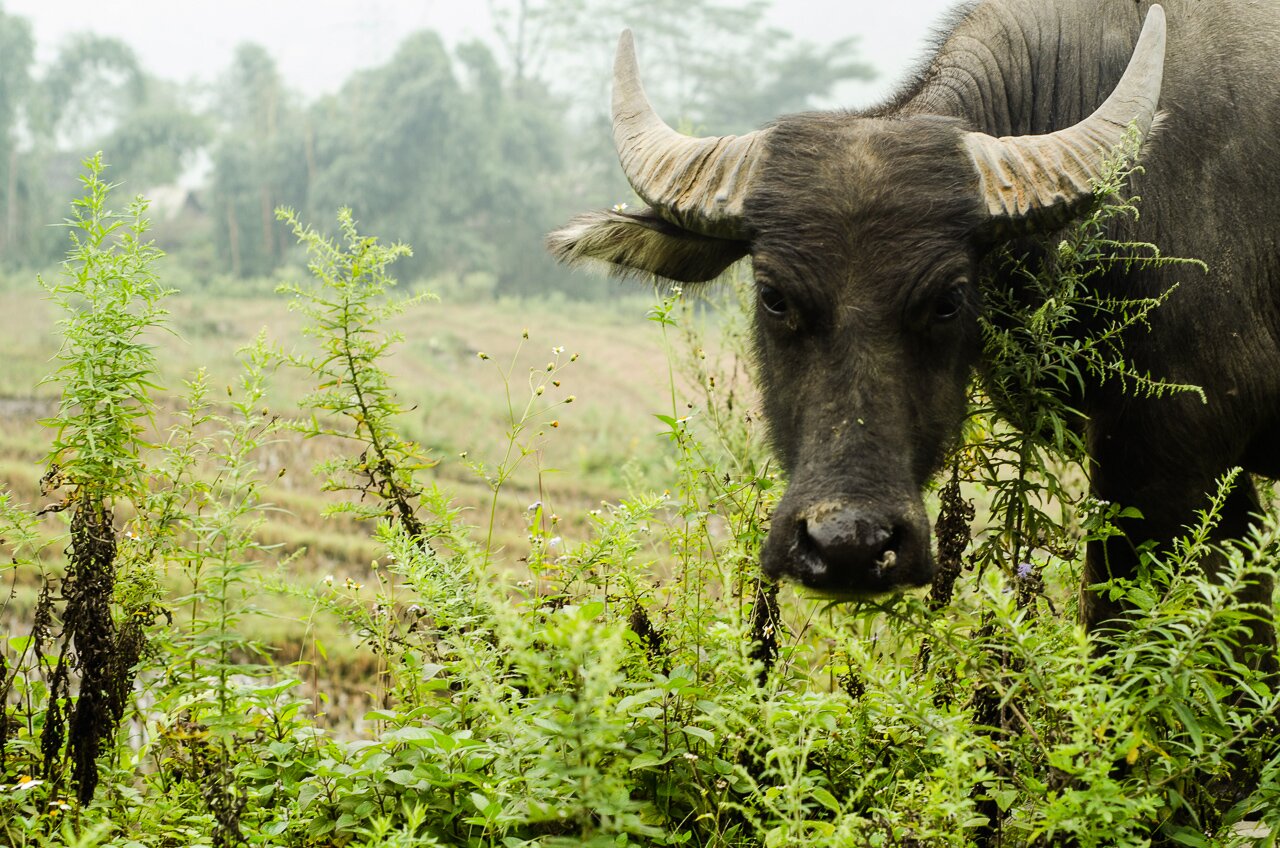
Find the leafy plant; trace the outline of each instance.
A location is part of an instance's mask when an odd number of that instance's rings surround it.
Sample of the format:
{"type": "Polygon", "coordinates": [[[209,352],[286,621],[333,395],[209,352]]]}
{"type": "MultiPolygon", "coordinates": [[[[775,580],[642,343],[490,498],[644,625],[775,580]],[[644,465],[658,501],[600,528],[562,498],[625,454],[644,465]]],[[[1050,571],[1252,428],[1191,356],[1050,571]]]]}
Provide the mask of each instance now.
{"type": "Polygon", "coordinates": [[[155,363],[153,348],[144,335],[163,318],[162,300],[169,292],[160,285],[151,268],[160,253],[145,240],[145,201],[138,197],[123,214],[111,211],[107,205],[112,186],[102,179],[104,167],[100,155],[85,160],[84,196],[74,201],[68,225],[72,245],[60,280],[44,286],[65,316],[59,324],[64,339],[56,370],[46,381],[61,387],[58,415],[46,423],[55,431],[44,484],[48,491],[65,489],[66,495],[49,510],[71,510],[71,534],[59,653],[51,674],[42,741],[44,779],[56,786],[63,781],[68,762],[80,803],[92,800],[98,781],[98,758],[120,724],[155,597],[145,573],[131,572],[132,584],[117,586],[118,541],[113,512],[119,503],[136,503],[144,496],[144,430],[152,415],[155,363]],[[113,597],[120,599],[120,624],[112,611],[113,597]],[[72,697],[73,670],[79,674],[78,693],[72,697]]]}
{"type": "Polygon", "coordinates": [[[1031,247],[1007,248],[987,260],[988,272],[982,279],[984,352],[982,372],[973,386],[967,438],[959,460],[963,476],[992,493],[990,509],[996,519],[995,527],[981,537],[973,559],[1011,571],[1039,549],[1055,556],[1072,550],[1078,541],[1070,510],[1081,498],[1069,469],[1088,465],[1080,400],[1087,384],[1112,381],[1134,396],[1161,396],[1179,391],[1205,396],[1199,387],[1156,379],[1135,369],[1124,356],[1124,339],[1147,328],[1147,317],[1167,299],[1176,286],[1154,297],[1124,297],[1098,284],[1110,271],[1204,265],[1197,260],[1164,256],[1155,244],[1119,241],[1106,234],[1121,221],[1138,216],[1138,200],[1125,195],[1131,177],[1143,169],[1135,164],[1140,137],[1132,131],[1108,159],[1095,191],[1100,199],[1083,218],[1061,232],[1039,240],[1031,247]]]}
{"type": "Polygon", "coordinates": [[[396,432],[390,422],[402,412],[381,362],[401,337],[385,328],[386,321],[427,296],[423,294],[406,300],[386,300],[382,297],[395,282],[387,274],[388,265],[411,252],[406,245],[382,246],[375,238],[359,236],[350,209],[339,212],[339,223],[344,243],[342,247],[299,221],[292,210],[281,209],[277,216],[289,225],[309,253],[309,267],[318,284],[312,290],[288,284],[278,290],[292,295],[291,307],[304,313],[311,322],[303,331],[321,346],[320,355],[289,355],[285,362],[310,372],[317,381],[316,391],[302,400],[301,407],[312,412],[311,419],[296,426],[306,437],[331,436],[356,441],[362,448],[359,456],[330,460],[317,467],[327,491],[351,491],[373,496],[373,500],[341,501],[331,512],[350,512],[361,518],[380,517],[392,510],[413,536],[422,533],[415,512],[419,491],[412,475],[431,465],[419,447],[396,432]],[[320,413],[345,417],[352,429],[334,427],[320,421],[320,413]]]}

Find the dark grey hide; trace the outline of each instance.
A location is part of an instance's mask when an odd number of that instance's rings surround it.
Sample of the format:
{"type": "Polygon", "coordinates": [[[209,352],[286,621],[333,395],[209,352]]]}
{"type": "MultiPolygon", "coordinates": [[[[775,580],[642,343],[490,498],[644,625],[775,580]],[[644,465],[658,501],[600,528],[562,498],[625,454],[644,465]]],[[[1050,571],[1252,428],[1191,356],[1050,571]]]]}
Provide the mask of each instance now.
{"type": "MultiPolygon", "coordinates": [[[[559,258],[685,281],[706,280],[749,253],[760,293],[754,326],[771,439],[790,479],[763,554],[763,571],[840,598],[923,584],[933,575],[931,539],[919,492],[958,438],[966,381],[979,362],[977,267],[1000,220],[968,139],[998,146],[1003,136],[1039,138],[1086,122],[1120,83],[1153,3],[1131,0],[988,0],[958,11],[935,56],[899,95],[876,110],[785,116],[758,135],[697,141],[698,147],[654,165],[649,147],[676,142],[627,95],[615,103],[615,136],[627,174],[648,206],[635,213],[584,215],[549,238],[559,258]]],[[[1083,400],[1096,496],[1140,509],[1146,519],[1127,525],[1128,539],[1168,541],[1195,518],[1220,475],[1235,465],[1272,477],[1280,474],[1280,149],[1280,13],[1272,2],[1166,0],[1167,41],[1153,71],[1160,115],[1144,144],[1144,174],[1133,179],[1142,217],[1117,236],[1156,243],[1167,254],[1203,259],[1209,272],[1186,267],[1117,274],[1101,284],[1123,296],[1154,296],[1180,282],[1167,304],[1153,313],[1150,332],[1131,334],[1126,348],[1136,367],[1160,378],[1203,386],[1208,403],[1190,395],[1139,401],[1111,385],[1093,386],[1083,400]]],[[[1087,583],[1133,571],[1132,543],[1119,539],[1088,551],[1087,583]]],[[[1005,217],[1045,228],[1080,210],[1082,197],[1070,191],[1005,217]]],[[[1260,508],[1254,487],[1243,479],[1228,501],[1221,536],[1241,537],[1260,508]]],[[[1092,627],[1118,612],[1090,593],[1084,617],[1092,627]]]]}

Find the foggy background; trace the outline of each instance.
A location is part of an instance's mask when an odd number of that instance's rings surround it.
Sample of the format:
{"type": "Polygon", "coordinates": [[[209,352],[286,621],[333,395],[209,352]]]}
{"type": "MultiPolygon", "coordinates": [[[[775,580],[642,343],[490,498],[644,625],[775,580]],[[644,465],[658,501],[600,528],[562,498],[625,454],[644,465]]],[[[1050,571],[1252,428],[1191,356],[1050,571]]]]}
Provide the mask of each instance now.
{"type": "MultiPolygon", "coordinates": [[[[86,29],[120,38],[134,47],[147,69],[168,79],[209,81],[228,64],[235,47],[243,41],[254,41],[271,50],[289,84],[309,96],[334,92],[352,71],[377,64],[391,54],[405,33],[419,29],[435,29],[452,45],[472,39],[493,40],[491,5],[484,0],[368,0],[360,4],[288,0],[225,0],[216,4],[165,0],[60,0],[54,4],[40,0],[8,0],[6,10],[31,19],[39,45],[38,58],[45,61],[68,35],[86,29]]],[[[923,51],[928,33],[959,0],[904,0],[890,3],[877,0],[779,0],[770,4],[767,15],[770,23],[820,45],[849,36],[859,36],[859,54],[880,73],[874,82],[849,84],[840,93],[849,95],[841,105],[864,106],[886,95],[923,51]]]]}
{"type": "Polygon", "coordinates": [[[100,149],[124,191],[149,197],[156,241],[169,255],[170,274],[178,288],[266,289],[299,255],[273,210],[287,205],[320,228],[330,229],[337,208],[350,206],[366,232],[412,244],[416,254],[397,268],[406,282],[476,296],[559,295],[588,298],[601,289],[552,266],[541,247],[542,236],[574,213],[632,199],[610,147],[607,110],[610,63],[619,30],[634,28],[646,88],[668,123],[694,133],[721,134],[750,130],[778,115],[805,109],[872,105],[892,92],[921,58],[952,0],[881,2],[722,0],[523,0],[323,3],[286,0],[203,3],[8,0],[0,14],[0,262],[6,270],[47,268],[63,254],[65,237],[49,224],[62,220],[82,158],[100,149]]]}

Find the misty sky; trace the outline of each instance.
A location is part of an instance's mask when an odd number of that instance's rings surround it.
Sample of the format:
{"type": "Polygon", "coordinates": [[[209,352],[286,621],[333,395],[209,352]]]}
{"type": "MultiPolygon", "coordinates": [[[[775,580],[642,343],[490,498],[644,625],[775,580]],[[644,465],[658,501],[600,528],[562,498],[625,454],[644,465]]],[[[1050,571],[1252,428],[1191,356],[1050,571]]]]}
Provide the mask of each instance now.
{"type": "MultiPolygon", "coordinates": [[[[488,5],[484,0],[365,0],[359,3],[316,0],[100,0],[4,0],[4,10],[32,20],[41,58],[46,60],[69,34],[86,29],[118,37],[132,45],[149,72],[175,80],[213,80],[228,64],[236,44],[255,40],[273,52],[289,84],[309,96],[334,91],[354,69],[379,64],[391,55],[403,34],[421,28],[437,29],[452,43],[477,37],[489,38],[488,5]]],[[[868,105],[892,89],[921,54],[929,32],[955,0],[774,0],[773,22],[813,41],[828,42],[854,33],[861,36],[861,53],[880,73],[880,79],[868,84],[850,84],[839,93],[844,106],[868,105]]]]}

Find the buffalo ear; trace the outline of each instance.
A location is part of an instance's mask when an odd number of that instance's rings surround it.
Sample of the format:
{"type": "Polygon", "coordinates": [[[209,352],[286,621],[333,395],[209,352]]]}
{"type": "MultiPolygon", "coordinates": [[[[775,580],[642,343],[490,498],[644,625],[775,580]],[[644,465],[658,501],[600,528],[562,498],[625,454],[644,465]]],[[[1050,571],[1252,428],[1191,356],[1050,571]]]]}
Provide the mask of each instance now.
{"type": "Polygon", "coordinates": [[[646,206],[636,210],[592,212],[576,217],[564,227],[547,235],[547,247],[556,260],[573,266],[602,267],[615,276],[652,274],[675,282],[690,283],[709,281],[717,277],[749,251],[747,242],[705,236],[686,230],[668,222],[646,206]]]}

